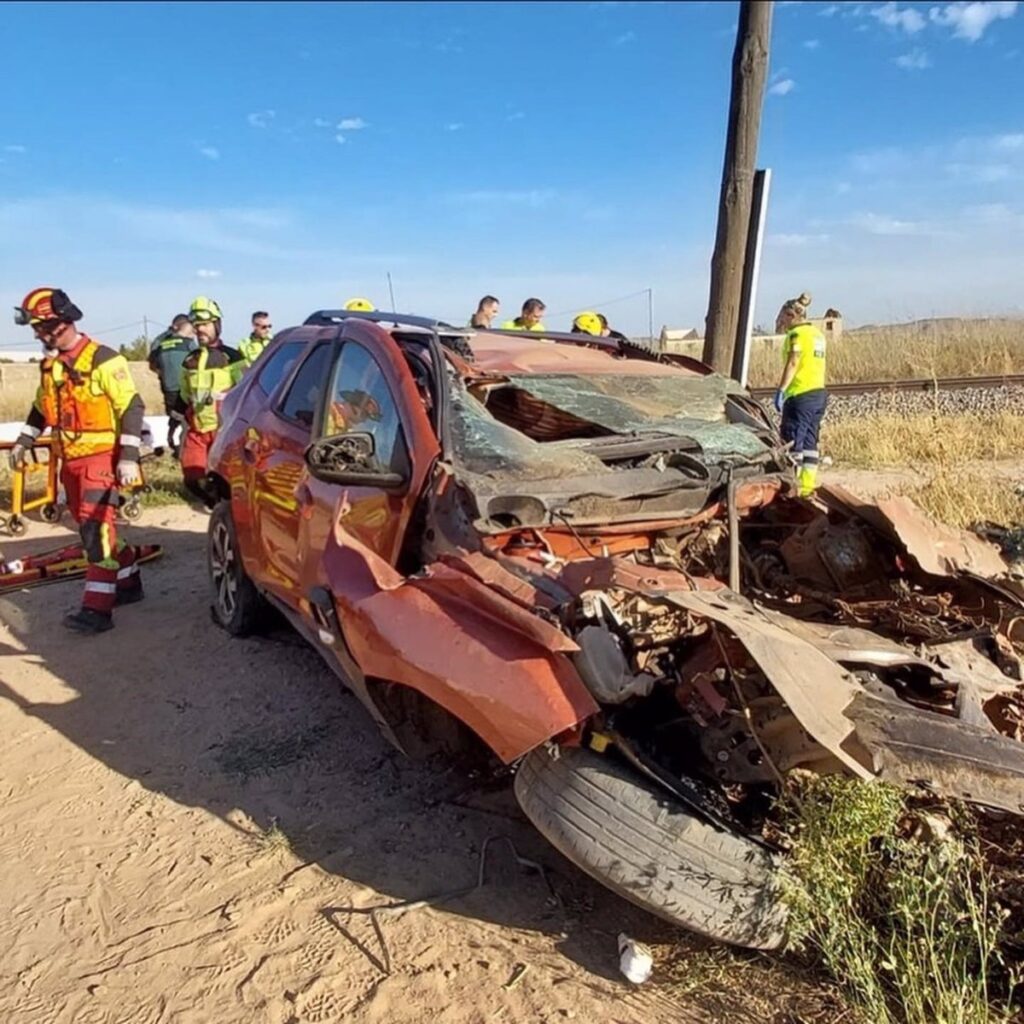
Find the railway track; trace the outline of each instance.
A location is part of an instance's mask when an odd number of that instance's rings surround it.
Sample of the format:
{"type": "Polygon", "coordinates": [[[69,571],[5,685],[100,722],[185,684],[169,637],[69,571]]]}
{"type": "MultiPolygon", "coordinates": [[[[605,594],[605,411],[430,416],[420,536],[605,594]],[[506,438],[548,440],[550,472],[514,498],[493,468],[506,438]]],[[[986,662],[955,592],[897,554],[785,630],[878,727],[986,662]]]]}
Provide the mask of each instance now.
{"type": "MultiPolygon", "coordinates": [[[[970,388],[989,389],[1007,387],[1024,387],[1024,373],[994,376],[969,376],[946,378],[930,378],[910,380],[893,380],[846,383],[829,383],[827,387],[829,393],[834,396],[870,394],[892,392],[925,392],[965,390],[970,388]]],[[[750,389],[752,395],[758,398],[769,399],[775,394],[775,387],[759,387],[750,389]]]]}

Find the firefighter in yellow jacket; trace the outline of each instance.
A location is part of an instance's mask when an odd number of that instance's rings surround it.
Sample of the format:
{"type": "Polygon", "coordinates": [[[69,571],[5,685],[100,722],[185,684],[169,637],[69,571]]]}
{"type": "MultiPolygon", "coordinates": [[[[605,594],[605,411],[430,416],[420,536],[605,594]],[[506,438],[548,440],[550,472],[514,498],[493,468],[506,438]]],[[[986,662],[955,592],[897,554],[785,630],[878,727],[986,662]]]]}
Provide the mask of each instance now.
{"type": "Polygon", "coordinates": [[[218,433],[220,403],[224,396],[238,381],[246,365],[244,358],[236,349],[221,344],[222,317],[220,306],[213,300],[201,295],[191,303],[189,318],[195,328],[199,347],[188,355],[182,364],[179,397],[172,415],[186,424],[187,428],[180,455],[185,486],[210,508],[216,503],[216,495],[209,489],[207,473],[208,453],[218,433]]]}
{"type": "Polygon", "coordinates": [[[15,312],[16,323],[30,326],[52,356],[41,363],[41,378],[36,400],[9,457],[12,469],[22,465],[36,438],[48,428],[54,432],[54,451],[61,457],[61,479],[71,514],[78,524],[88,565],[81,609],[64,617],[65,626],[80,633],[93,634],[113,628],[112,608],[143,599],[143,591],[133,548],[116,538],[116,516],[120,489],[140,484],[139,456],[144,410],[124,357],[77,330],[75,325],[83,314],[62,290],[44,286],[29,293],[15,312]]]}

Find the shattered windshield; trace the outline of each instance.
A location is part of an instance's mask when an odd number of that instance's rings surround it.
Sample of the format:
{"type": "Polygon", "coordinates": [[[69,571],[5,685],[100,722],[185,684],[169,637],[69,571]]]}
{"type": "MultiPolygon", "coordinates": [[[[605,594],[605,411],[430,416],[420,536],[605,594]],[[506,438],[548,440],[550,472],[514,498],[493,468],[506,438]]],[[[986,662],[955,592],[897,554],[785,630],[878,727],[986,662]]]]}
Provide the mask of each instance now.
{"type": "Polygon", "coordinates": [[[536,478],[564,477],[613,471],[594,455],[582,451],[579,438],[662,434],[694,439],[709,459],[756,457],[767,449],[754,431],[742,424],[728,422],[726,403],[728,395],[743,392],[734,381],[716,374],[704,377],[594,374],[509,375],[507,384],[490,390],[486,405],[458,385],[453,395],[452,426],[455,449],[465,469],[485,475],[502,474],[536,478]]]}
{"type": "Polygon", "coordinates": [[[709,457],[756,456],[765,450],[763,442],[748,427],[728,422],[726,408],[727,395],[743,392],[735,382],[719,374],[697,377],[674,375],[661,376],[548,374],[511,376],[511,384],[537,399],[616,434],[631,434],[659,432],[688,437],[698,442],[709,457]]]}
{"type": "Polygon", "coordinates": [[[568,477],[582,474],[605,472],[607,467],[597,458],[570,446],[561,447],[542,444],[531,439],[517,430],[494,419],[482,403],[460,386],[453,392],[450,415],[453,446],[459,463],[468,471],[484,476],[506,476],[541,479],[568,477]]]}

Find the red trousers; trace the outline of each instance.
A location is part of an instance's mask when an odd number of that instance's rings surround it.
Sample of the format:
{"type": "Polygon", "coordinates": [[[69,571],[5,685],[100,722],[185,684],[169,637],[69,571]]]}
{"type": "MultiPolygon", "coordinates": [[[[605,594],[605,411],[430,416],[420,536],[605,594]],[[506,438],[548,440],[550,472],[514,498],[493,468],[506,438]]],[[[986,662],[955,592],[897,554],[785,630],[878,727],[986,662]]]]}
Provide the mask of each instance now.
{"type": "Polygon", "coordinates": [[[141,585],[133,547],[118,542],[116,532],[116,518],[119,499],[115,472],[116,456],[113,451],[64,461],[61,468],[61,481],[65,491],[69,510],[78,524],[84,552],[88,561],[82,607],[109,615],[115,605],[118,592],[136,591],[141,585]]]}
{"type": "Polygon", "coordinates": [[[217,431],[197,432],[190,427],[185,433],[180,453],[180,460],[185,485],[188,490],[203,500],[208,501],[207,489],[204,485],[207,474],[209,450],[217,435],[217,431]]]}

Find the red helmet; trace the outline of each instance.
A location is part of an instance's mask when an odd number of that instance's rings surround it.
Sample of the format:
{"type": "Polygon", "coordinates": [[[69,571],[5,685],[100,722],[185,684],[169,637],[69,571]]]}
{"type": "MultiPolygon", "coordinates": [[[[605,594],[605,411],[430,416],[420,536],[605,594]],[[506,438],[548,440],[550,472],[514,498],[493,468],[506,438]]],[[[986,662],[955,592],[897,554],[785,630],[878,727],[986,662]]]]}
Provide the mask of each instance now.
{"type": "Polygon", "coordinates": [[[50,287],[41,287],[28,292],[20,307],[15,307],[15,323],[22,325],[33,325],[49,322],[73,322],[82,318],[82,312],[70,299],[64,291],[50,287]]]}

